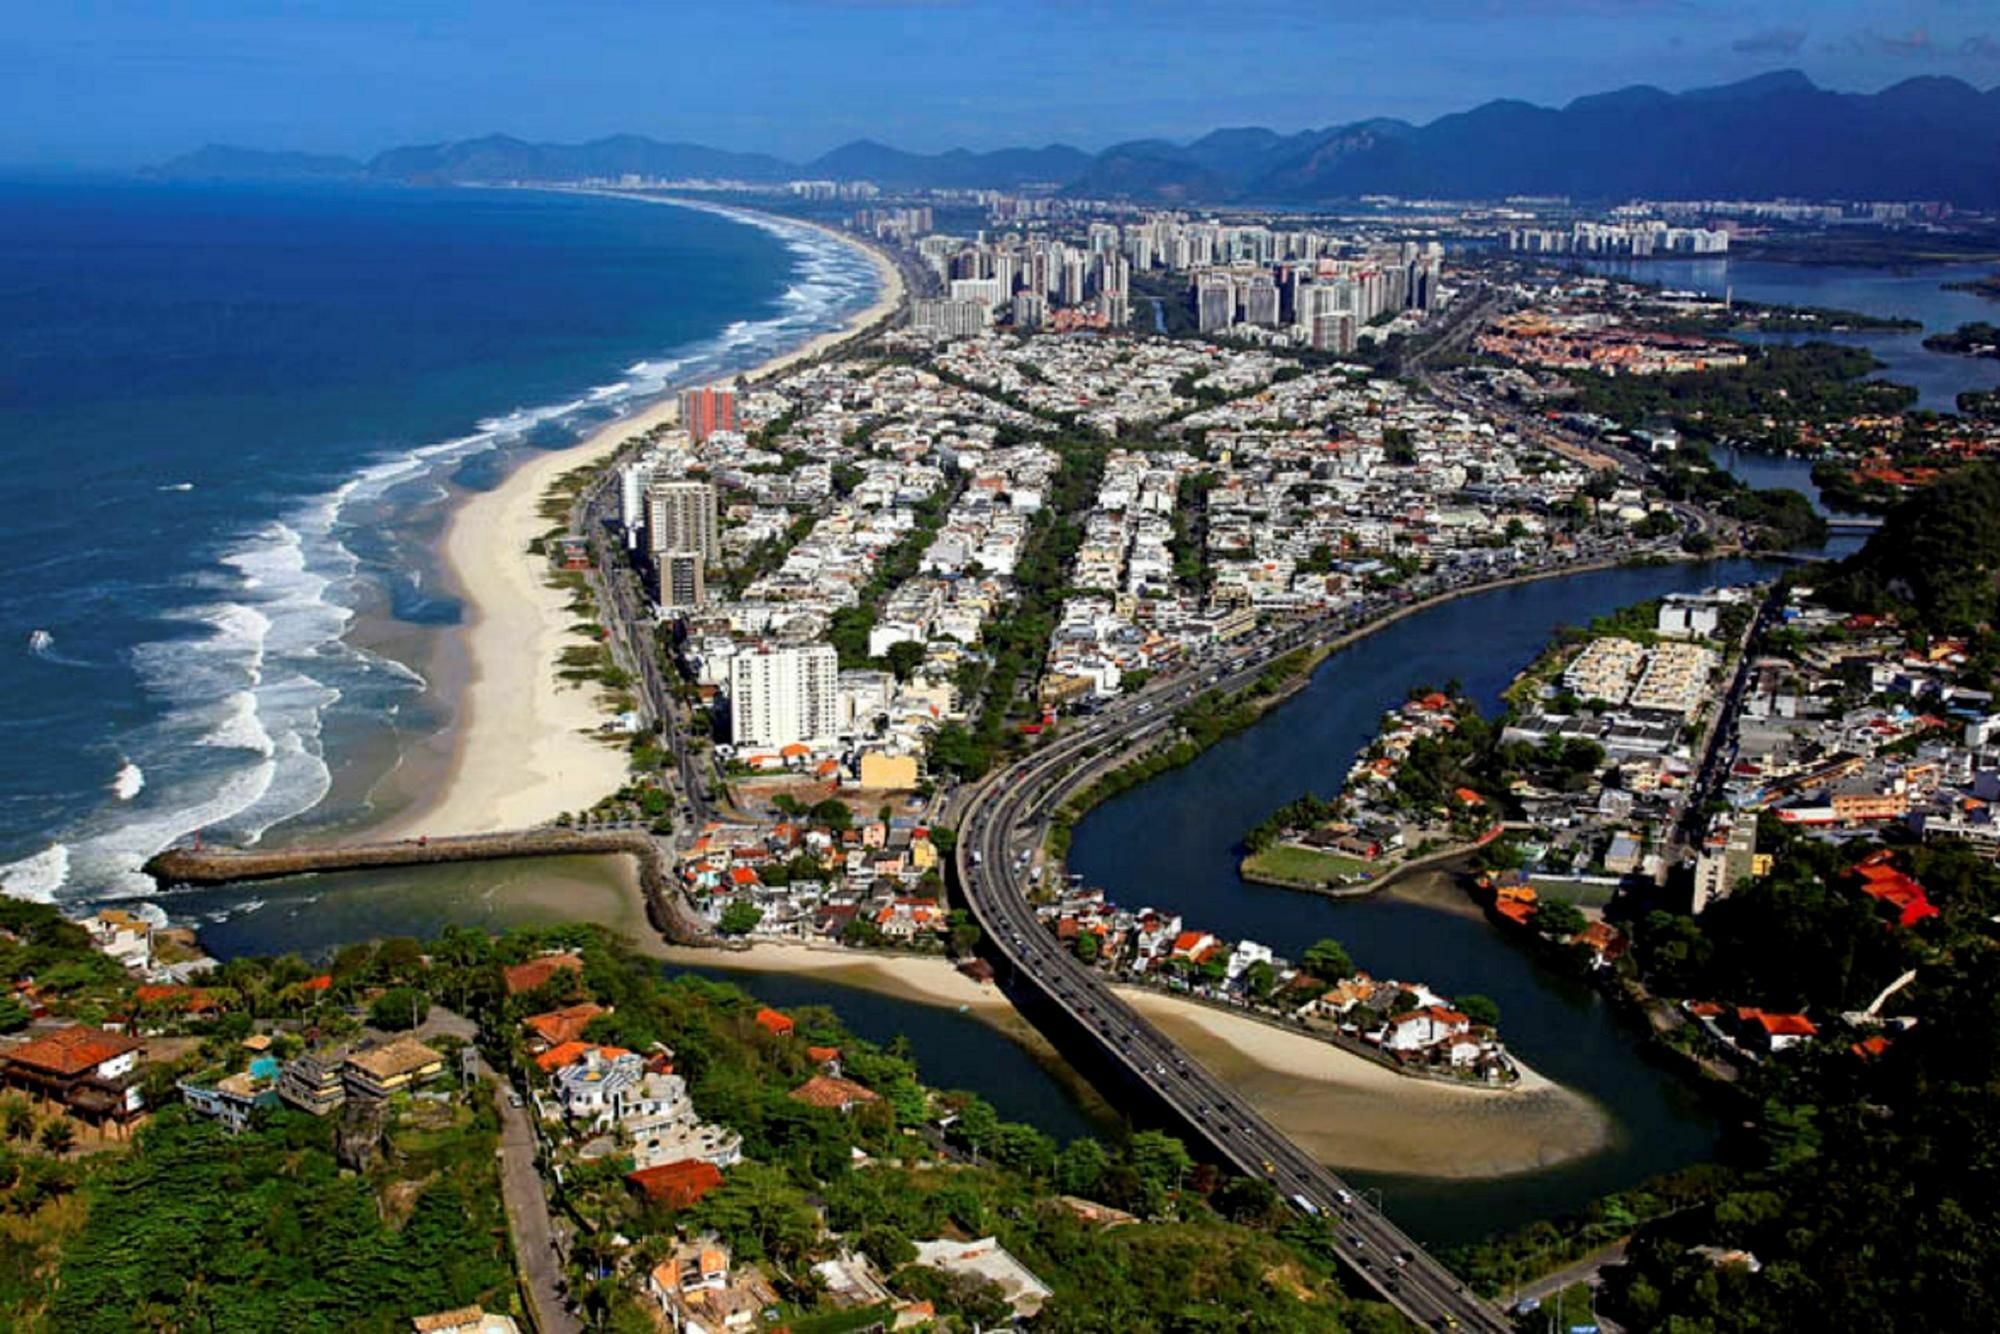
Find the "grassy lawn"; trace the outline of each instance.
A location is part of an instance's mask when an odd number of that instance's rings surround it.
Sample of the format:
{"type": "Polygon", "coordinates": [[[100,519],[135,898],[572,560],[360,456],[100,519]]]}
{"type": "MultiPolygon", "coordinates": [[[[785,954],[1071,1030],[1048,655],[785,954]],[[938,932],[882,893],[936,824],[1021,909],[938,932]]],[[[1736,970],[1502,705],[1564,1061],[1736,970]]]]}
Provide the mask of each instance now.
{"type": "Polygon", "coordinates": [[[1338,853],[1325,852],[1289,845],[1278,845],[1248,858],[1243,866],[1246,871],[1298,882],[1312,883],[1372,876],[1385,869],[1382,865],[1338,853]]]}

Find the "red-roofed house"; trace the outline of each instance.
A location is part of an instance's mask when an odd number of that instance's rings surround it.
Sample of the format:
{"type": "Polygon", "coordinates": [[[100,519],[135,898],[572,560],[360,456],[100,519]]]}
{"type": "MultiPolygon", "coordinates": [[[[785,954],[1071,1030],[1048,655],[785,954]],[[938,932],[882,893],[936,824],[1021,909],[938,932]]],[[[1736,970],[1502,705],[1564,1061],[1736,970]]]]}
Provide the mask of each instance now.
{"type": "Polygon", "coordinates": [[[571,970],[581,974],[583,963],[575,954],[557,953],[543,956],[503,968],[503,982],[508,995],[518,995],[535,990],[546,984],[560,972],[571,970]]]}
{"type": "Polygon", "coordinates": [[[1384,1048],[1400,1051],[1421,1050],[1469,1031],[1470,1021],[1466,1015],[1440,1006],[1431,1006],[1407,1012],[1390,1020],[1383,1041],[1384,1048]]]}
{"type": "Polygon", "coordinates": [[[624,1049],[612,1046],[601,1046],[581,1041],[568,1041],[553,1047],[541,1053],[534,1058],[536,1065],[546,1074],[577,1063],[595,1051],[602,1060],[609,1061],[621,1056],[631,1054],[624,1049]]]}
{"type": "Polygon", "coordinates": [[[878,1095],[861,1085],[844,1079],[818,1074],[790,1092],[789,1097],[806,1104],[847,1113],[855,1106],[878,1101],[878,1095]]]}
{"type": "Polygon", "coordinates": [[[1921,883],[1892,866],[1880,861],[1862,864],[1855,869],[1862,891],[1879,902],[1888,904],[1897,911],[1897,924],[1902,927],[1911,927],[1928,918],[1940,915],[1940,911],[1929,899],[1921,883]]]}
{"type": "Polygon", "coordinates": [[[795,1023],[789,1016],[765,1006],[757,1011],[754,1022],[776,1036],[789,1037],[794,1033],[795,1023]]]}
{"type": "Polygon", "coordinates": [[[84,1025],[73,1025],[47,1034],[6,1050],[0,1057],[0,1085],[20,1089],[43,1101],[61,1104],[86,1121],[127,1123],[144,1111],[139,1065],[144,1044],[135,1038],[84,1025]]]}
{"type": "Polygon", "coordinates": [[[1817,1027],[1803,1014],[1773,1013],[1752,1007],[1739,1007],[1737,1014],[1739,1028],[1745,1041],[1774,1052],[1789,1048],[1817,1035],[1817,1027]]]}
{"type": "Polygon", "coordinates": [[[712,1163],[697,1159],[684,1159],[628,1173],[624,1179],[649,1199],[673,1209],[683,1209],[693,1205],[709,1192],[723,1183],[722,1172],[712,1163]]]}
{"type": "Polygon", "coordinates": [[[528,1017],[522,1021],[530,1031],[531,1039],[545,1049],[579,1041],[591,1020],[610,1011],[591,1002],[585,1002],[528,1017]]]}

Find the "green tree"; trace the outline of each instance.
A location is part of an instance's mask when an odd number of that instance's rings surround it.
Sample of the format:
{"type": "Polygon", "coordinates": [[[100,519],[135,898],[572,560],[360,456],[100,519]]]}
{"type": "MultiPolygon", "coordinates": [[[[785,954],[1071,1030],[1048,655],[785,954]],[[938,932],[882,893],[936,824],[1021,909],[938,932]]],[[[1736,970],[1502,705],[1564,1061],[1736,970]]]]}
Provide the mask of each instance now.
{"type": "Polygon", "coordinates": [[[763,916],[762,908],[745,900],[736,900],[727,905],[720,914],[718,928],[724,935],[739,936],[747,934],[758,926],[763,916]]]}
{"type": "Polygon", "coordinates": [[[35,1119],[31,1105],[24,1096],[11,1095],[0,1101],[0,1133],[9,1141],[25,1141],[31,1138],[34,1132],[35,1119]]]}
{"type": "Polygon", "coordinates": [[[1349,976],[1354,972],[1353,960],[1339,941],[1324,937],[1307,948],[1302,955],[1303,966],[1308,972],[1324,981],[1333,982],[1349,976]]]}
{"type": "Polygon", "coordinates": [[[1487,1027],[1498,1027],[1500,1020],[1500,1008],[1494,1000],[1482,994],[1473,993],[1456,997],[1455,1007],[1475,1024],[1487,1027]]]}
{"type": "Polygon", "coordinates": [[[58,1116],[43,1123],[38,1134],[39,1143],[44,1150],[58,1156],[68,1153],[75,1143],[76,1133],[74,1124],[66,1117],[58,1116]]]}
{"type": "Polygon", "coordinates": [[[917,641],[903,640],[890,645],[885,655],[885,659],[898,681],[908,681],[915,669],[923,663],[927,655],[927,645],[917,641]]]}
{"type": "Polygon", "coordinates": [[[0,1033],[11,1033],[26,1027],[32,1016],[26,1005],[13,996],[0,996],[0,1033]]]}
{"type": "Polygon", "coordinates": [[[1586,916],[1574,903],[1559,897],[1538,901],[1530,922],[1536,930],[1547,938],[1565,940],[1584,930],[1588,923],[1586,916]]]}
{"type": "Polygon", "coordinates": [[[396,986],[386,990],[371,1003],[369,1010],[369,1021],[372,1026],[387,1031],[403,1031],[417,1027],[428,1016],[431,998],[423,991],[410,986],[396,986]]]}
{"type": "Polygon", "coordinates": [[[1093,1138],[1079,1138],[1066,1145],[1058,1155],[1054,1174],[1057,1185],[1064,1193],[1088,1197],[1099,1189],[1109,1159],[1101,1144],[1093,1138]]]}
{"type": "Polygon", "coordinates": [[[1080,931],[1076,936],[1073,947],[1076,958],[1086,965],[1094,964],[1100,956],[1100,938],[1092,931],[1080,931]]]}

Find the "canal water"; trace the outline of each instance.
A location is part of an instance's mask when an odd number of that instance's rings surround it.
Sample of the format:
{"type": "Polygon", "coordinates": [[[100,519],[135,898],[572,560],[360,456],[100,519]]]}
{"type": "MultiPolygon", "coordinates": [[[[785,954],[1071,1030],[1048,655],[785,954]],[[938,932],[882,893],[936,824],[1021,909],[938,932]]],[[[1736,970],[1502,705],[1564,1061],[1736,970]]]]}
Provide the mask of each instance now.
{"type": "Polygon", "coordinates": [[[1092,811],[1074,831],[1069,867],[1125,907],[1146,906],[1181,914],[1188,927],[1261,942],[1292,958],[1322,936],[1340,939],[1360,966],[1379,976],[1426,982],[1446,994],[1481,993],[1497,1001],[1508,1046],[1541,1073],[1598,1101],[1615,1124],[1613,1145],[1599,1153],[1534,1175],[1490,1181],[1442,1181],[1347,1173],[1383,1192],[1391,1214],[1426,1240],[1459,1241],[1580,1207],[1596,1195],[1696,1162],[1713,1150],[1717,1126],[1681,1081],[1641,1056],[1641,1040],[1592,989],[1545,970],[1483,918],[1388,895],[1344,902],[1246,882],[1237,874],[1241,834],[1276,807],[1308,790],[1330,796],[1376,730],[1382,712],[1402,702],[1410,686],[1454,681],[1485,710],[1494,711],[1504,686],[1543,649],[1555,629],[1667,592],[1770,578],[1777,566],[1733,560],[1588,573],[1479,594],[1412,616],[1329,658],[1300,695],[1196,760],[1092,811]]]}

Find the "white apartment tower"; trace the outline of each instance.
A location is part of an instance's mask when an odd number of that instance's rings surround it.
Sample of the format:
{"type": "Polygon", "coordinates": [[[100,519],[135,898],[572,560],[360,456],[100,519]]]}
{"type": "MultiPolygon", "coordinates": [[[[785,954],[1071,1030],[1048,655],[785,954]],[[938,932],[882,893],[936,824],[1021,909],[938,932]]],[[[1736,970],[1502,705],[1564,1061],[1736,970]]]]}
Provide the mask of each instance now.
{"type": "Polygon", "coordinates": [[[838,732],[838,657],[834,648],[824,643],[796,647],[776,648],[765,646],[739,653],[730,659],[729,696],[732,741],[738,746],[778,746],[831,740],[838,732]]]}

